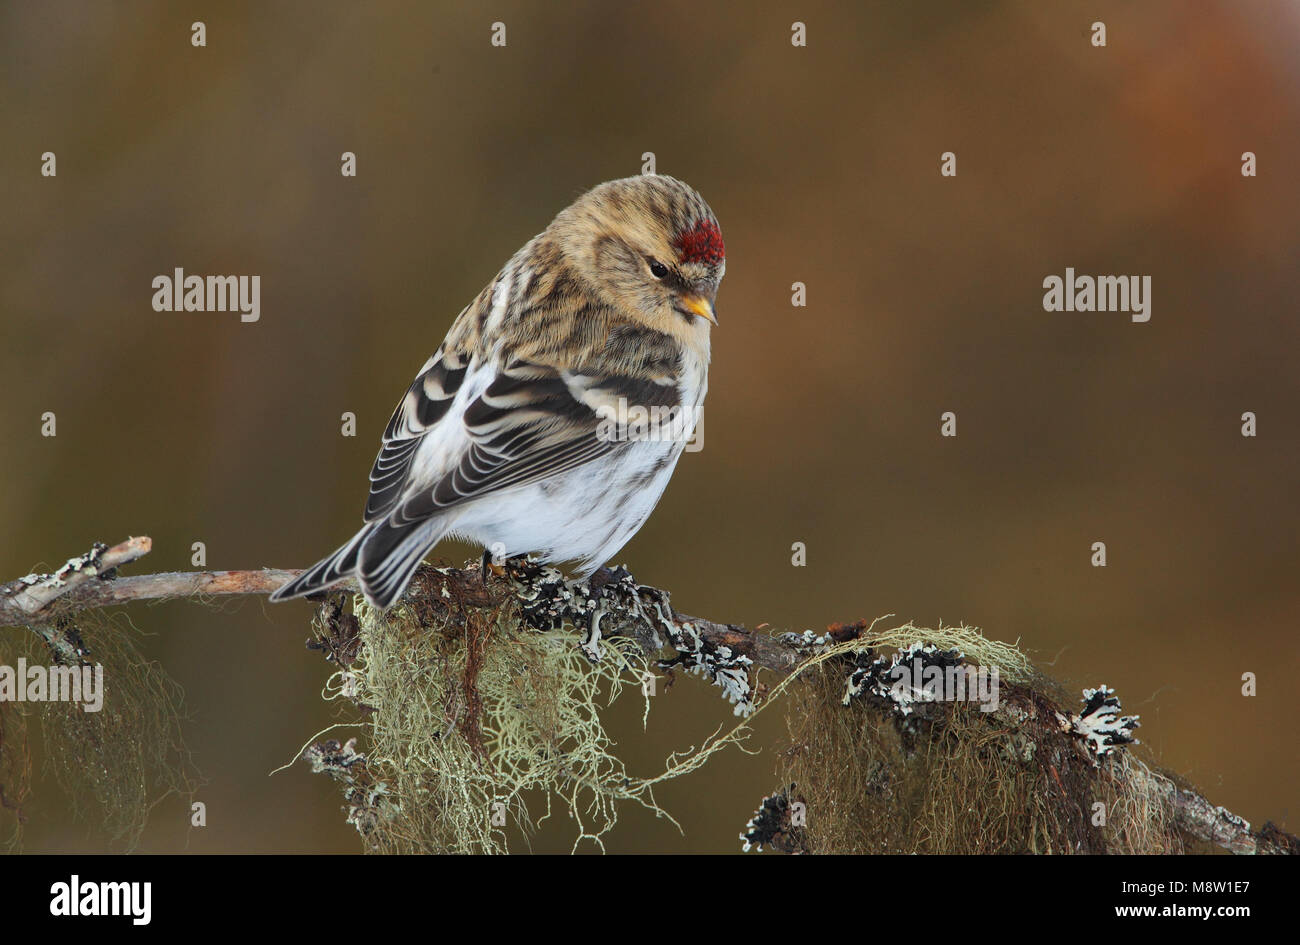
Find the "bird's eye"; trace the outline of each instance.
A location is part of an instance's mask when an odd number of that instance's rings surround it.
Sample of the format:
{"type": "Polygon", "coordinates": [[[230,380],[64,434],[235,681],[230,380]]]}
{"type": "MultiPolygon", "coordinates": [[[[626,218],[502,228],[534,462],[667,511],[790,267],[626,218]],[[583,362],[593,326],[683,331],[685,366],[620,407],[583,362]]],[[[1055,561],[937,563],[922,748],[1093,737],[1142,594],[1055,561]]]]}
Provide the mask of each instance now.
{"type": "Polygon", "coordinates": [[[658,279],[662,279],[667,276],[669,271],[667,266],[656,260],[650,258],[649,263],[650,270],[653,276],[658,279]]]}

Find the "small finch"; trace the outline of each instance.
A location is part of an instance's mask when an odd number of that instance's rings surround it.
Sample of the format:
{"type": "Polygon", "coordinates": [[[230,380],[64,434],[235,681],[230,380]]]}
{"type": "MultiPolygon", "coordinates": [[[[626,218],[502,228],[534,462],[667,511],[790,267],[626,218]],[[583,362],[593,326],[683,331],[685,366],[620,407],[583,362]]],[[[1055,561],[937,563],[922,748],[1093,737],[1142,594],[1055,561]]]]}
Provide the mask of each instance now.
{"type": "Polygon", "coordinates": [[[611,417],[696,415],[705,397],[716,292],[725,270],[724,243],[714,214],[695,189],[671,177],[648,175],[607,182],[584,194],[518,252],[455,321],[439,349],[424,365],[391,416],[373,467],[363,527],[349,542],[271,595],[276,601],[312,593],[354,576],[373,605],[387,609],[402,595],[421,560],[445,536],[461,537],[508,556],[537,553],[546,561],[572,561],[584,577],[606,562],[638,531],[660,499],[694,423],[681,435],[611,435],[611,417]]]}

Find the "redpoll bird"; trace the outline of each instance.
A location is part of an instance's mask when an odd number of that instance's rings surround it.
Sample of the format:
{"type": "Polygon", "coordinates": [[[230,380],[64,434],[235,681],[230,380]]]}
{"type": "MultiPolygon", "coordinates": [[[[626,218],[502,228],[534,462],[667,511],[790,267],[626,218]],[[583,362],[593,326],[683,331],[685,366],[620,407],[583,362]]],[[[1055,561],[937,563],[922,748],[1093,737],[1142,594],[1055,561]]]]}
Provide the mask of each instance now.
{"type": "Polygon", "coordinates": [[[638,407],[659,416],[695,416],[705,397],[716,292],[725,270],[724,245],[714,213],[694,189],[670,177],[649,175],[608,182],[583,195],[521,249],[455,321],[442,345],[419,372],[388,423],[375,464],[362,528],[347,544],[272,594],[272,601],[305,595],[355,576],[371,603],[386,609],[401,596],[423,557],[445,536],[464,537],[506,557],[537,552],[546,561],[576,561],[583,577],[604,564],[638,531],[658,502],[693,426],[669,428],[677,435],[617,435],[610,421],[638,407]]]}

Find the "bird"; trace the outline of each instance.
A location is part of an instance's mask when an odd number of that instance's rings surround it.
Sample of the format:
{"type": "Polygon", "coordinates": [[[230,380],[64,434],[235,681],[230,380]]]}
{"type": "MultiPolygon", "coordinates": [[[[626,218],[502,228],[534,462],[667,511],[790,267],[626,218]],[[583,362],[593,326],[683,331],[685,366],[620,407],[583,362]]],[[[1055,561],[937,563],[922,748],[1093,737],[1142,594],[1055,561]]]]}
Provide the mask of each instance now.
{"type": "Polygon", "coordinates": [[[372,468],[362,527],[343,546],[272,593],[273,602],[308,595],[354,578],[370,604],[385,611],[401,598],[421,561],[445,537],[469,540],[502,557],[533,555],[542,562],[569,562],[584,580],[619,552],[648,518],[665,490],[705,400],[718,288],[725,272],[725,247],[715,213],[693,187],[668,175],[646,174],[602,183],[580,196],[519,250],[456,318],[442,343],[419,371],[390,417],[372,468]],[[678,418],[657,428],[625,419],[678,418]]]}

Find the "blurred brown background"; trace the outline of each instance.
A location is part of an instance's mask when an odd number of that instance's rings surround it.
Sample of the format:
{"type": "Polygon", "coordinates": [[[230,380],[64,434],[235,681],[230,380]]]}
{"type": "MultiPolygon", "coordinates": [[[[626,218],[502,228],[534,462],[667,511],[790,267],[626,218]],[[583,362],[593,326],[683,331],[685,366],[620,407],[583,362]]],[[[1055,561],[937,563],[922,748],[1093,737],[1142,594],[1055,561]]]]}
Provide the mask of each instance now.
{"type": "MultiPolygon", "coordinates": [[[[1295,828],[1300,657],[1296,312],[1300,137],[1300,11],[1294,3],[951,3],[395,4],[10,3],[0,7],[1,197],[1,577],[136,533],[156,540],[145,570],[188,569],[192,541],[206,542],[209,567],[307,566],[358,526],[369,466],[391,408],[457,313],[518,247],[586,187],[639,172],[642,151],[703,192],[721,220],[728,249],[702,453],[686,456],[658,511],[621,556],[640,580],[668,588],[682,609],[719,619],[797,629],[890,612],[928,625],[965,621],[1026,647],[1073,686],[1115,686],[1156,758],[1241,815],[1295,828]],[[1123,314],[1043,312],[1041,280],[1069,266],[1086,273],[1152,276],[1152,321],[1135,325],[1123,314]],[[154,313],[150,280],[173,271],[262,276],[261,322],[215,313],[154,313]],[[957,439],[939,437],[939,415],[958,414],[957,439]],[[41,152],[57,153],[58,178],[39,176],[41,152]],[[339,176],[341,152],[357,153],[358,178],[339,176]],[[1109,567],[1089,566],[1094,540],[1108,543],[1109,567]],[[958,177],[939,176],[940,153],[957,153],[958,177]],[[790,46],[793,20],[807,22],[808,48],[790,46]],[[1240,154],[1258,154],[1259,177],[1241,177],[1240,154]],[[340,437],[339,415],[356,412],[358,437],[340,437]],[[1238,433],[1245,410],[1259,415],[1257,439],[1238,433]],[[791,542],[807,542],[808,567],[791,567],[791,542]],[[40,437],[40,415],[57,412],[58,437],[40,437]],[[192,21],[207,23],[207,48],[190,46],[192,21]],[[508,24],[506,48],[488,44],[494,20],[508,24]],[[794,280],[807,283],[808,307],[790,307],[794,280]],[[1108,47],[1089,44],[1092,21],[1106,22],[1108,47]],[[1239,694],[1245,671],[1259,674],[1259,696],[1239,694]]],[[[358,851],[335,787],[301,766],[267,777],[334,715],[317,697],[328,667],[304,648],[310,605],[245,602],[207,609],[179,602],[132,611],[151,652],[187,689],[189,744],[205,777],[209,827],[188,832],[186,807],[170,800],[154,811],[143,850],[358,851]]],[[[727,754],[659,795],[686,830],[627,811],[609,850],[726,851],[773,781],[771,748],[783,728],[775,712],[759,724],[763,755],[727,754]]],[[[644,736],[635,699],[614,714],[629,767],[645,774],[731,717],[716,691],[685,680],[657,699],[644,736]]],[[[29,851],[107,849],[95,829],[66,825],[65,799],[43,781],[30,808],[29,851]]],[[[537,849],[568,850],[571,824],[545,829],[537,849]]]]}

